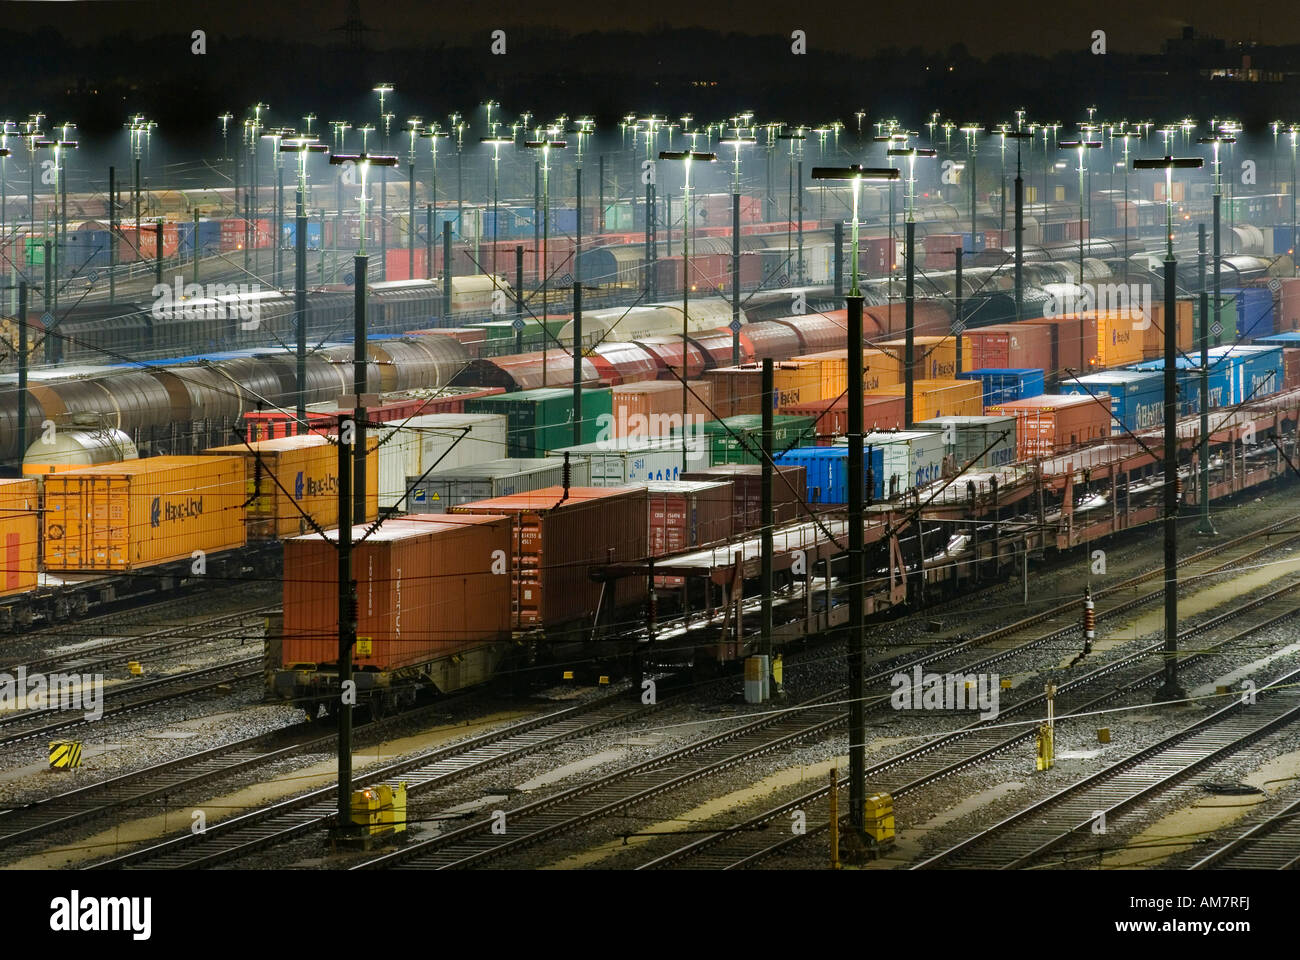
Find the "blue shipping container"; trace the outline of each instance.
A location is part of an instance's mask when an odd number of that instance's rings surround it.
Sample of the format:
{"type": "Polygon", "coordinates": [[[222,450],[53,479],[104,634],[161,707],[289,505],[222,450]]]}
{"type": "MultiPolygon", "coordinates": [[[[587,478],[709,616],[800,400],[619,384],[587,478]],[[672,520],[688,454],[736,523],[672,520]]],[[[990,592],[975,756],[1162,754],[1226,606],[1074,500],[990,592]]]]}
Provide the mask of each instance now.
{"type": "Polygon", "coordinates": [[[1254,341],[1256,345],[1264,345],[1294,348],[1300,348],[1300,331],[1286,331],[1258,338],[1254,341]]]}
{"type": "MultiPolygon", "coordinates": [[[[321,244],[321,222],[309,219],[307,223],[306,240],[308,251],[319,251],[321,244]]],[[[291,219],[282,224],[283,244],[284,248],[293,249],[296,245],[296,221],[291,219]]]]}
{"type": "MultiPolygon", "coordinates": [[[[809,504],[843,504],[848,503],[847,448],[842,446],[794,448],[775,458],[776,464],[803,466],[806,471],[807,482],[806,499],[809,504]]],[[[872,477],[872,498],[878,500],[882,498],[884,478],[883,450],[877,446],[868,446],[864,453],[864,488],[868,469],[872,477]]]]}
{"type": "Polygon", "coordinates": [[[109,231],[89,230],[78,230],[67,233],[67,243],[63,257],[69,269],[81,273],[89,269],[109,266],[111,246],[109,231]]]}
{"type": "Polygon", "coordinates": [[[1040,395],[1045,392],[1044,372],[1040,369],[1024,368],[986,368],[958,373],[958,379],[971,380],[981,380],[983,387],[983,406],[989,406],[1040,395]]]}
{"type": "MultiPolygon", "coordinates": [[[[1178,416],[1185,416],[1200,413],[1200,391],[1199,352],[1193,352],[1189,357],[1180,356],[1176,358],[1175,368],[1178,372],[1176,380],[1179,401],[1178,416]]],[[[1231,395],[1231,380],[1228,367],[1223,364],[1215,365],[1212,358],[1208,381],[1209,407],[1213,409],[1224,406],[1231,395]]],[[[1125,368],[1131,370],[1164,372],[1164,360],[1160,359],[1133,364],[1125,368]]]]}
{"type": "MultiPolygon", "coordinates": [[[[1124,370],[1114,370],[1063,381],[1061,387],[1063,394],[1089,394],[1099,398],[1106,394],[1110,397],[1113,424],[1118,423],[1125,431],[1139,431],[1157,426],[1163,422],[1164,410],[1164,382],[1163,372],[1124,370]]],[[[1112,432],[1121,432],[1112,425],[1112,432]]]]}
{"type": "Polygon", "coordinates": [[[1271,335],[1274,331],[1274,308],[1272,291],[1265,287],[1248,287],[1246,288],[1221,288],[1221,295],[1225,301],[1231,299],[1237,309],[1237,338],[1244,341],[1252,341],[1261,336],[1271,335]]]}
{"type": "Polygon", "coordinates": [[[1248,403],[1281,391],[1284,374],[1282,348],[1276,346],[1240,344],[1220,347],[1208,352],[1212,363],[1222,363],[1227,369],[1234,403],[1248,403]]]}

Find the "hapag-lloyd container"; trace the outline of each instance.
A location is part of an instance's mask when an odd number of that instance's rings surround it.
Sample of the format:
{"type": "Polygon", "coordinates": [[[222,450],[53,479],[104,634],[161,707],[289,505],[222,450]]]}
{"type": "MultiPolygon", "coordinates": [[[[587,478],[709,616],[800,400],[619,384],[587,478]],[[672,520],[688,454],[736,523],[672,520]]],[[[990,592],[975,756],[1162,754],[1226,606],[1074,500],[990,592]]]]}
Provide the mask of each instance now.
{"type": "Polygon", "coordinates": [[[380,507],[406,510],[407,477],[418,477],[429,471],[452,469],[503,457],[508,447],[506,416],[499,414],[431,414],[411,417],[371,431],[379,442],[379,476],[378,503],[380,507]]]}
{"type": "MultiPolygon", "coordinates": [[[[848,465],[848,451],[845,445],[802,447],[787,451],[775,460],[781,465],[802,467],[806,472],[806,487],[805,498],[810,505],[841,505],[849,502],[848,465]]],[[[884,483],[884,447],[868,445],[864,449],[863,495],[869,490],[873,499],[881,499],[884,483]]]]}
{"type": "MultiPolygon", "coordinates": [[[[954,336],[915,336],[913,347],[913,362],[914,378],[920,380],[947,380],[955,378],[958,372],[956,358],[959,337],[954,336]]],[[[877,342],[873,346],[882,352],[891,365],[895,384],[905,380],[904,366],[905,346],[904,338],[877,342]]]]}
{"type": "MultiPolygon", "coordinates": [[[[1049,369],[1052,362],[1052,335],[1050,329],[1039,325],[1015,323],[967,329],[963,334],[963,367],[968,371],[988,369],[1049,369]]],[[[966,373],[959,373],[958,378],[964,377],[966,373]]]]}
{"type": "Polygon", "coordinates": [[[38,580],[38,562],[41,531],[39,489],[39,482],[34,479],[0,479],[0,597],[36,588],[38,580]]]}
{"type": "MultiPolygon", "coordinates": [[[[357,586],[357,646],[353,654],[354,669],[388,671],[417,667],[488,644],[509,640],[511,577],[505,565],[511,552],[511,521],[507,516],[435,517],[420,519],[392,518],[371,532],[365,524],[352,528],[352,567],[357,586]]],[[[284,547],[282,664],[287,667],[334,664],[338,662],[338,622],[337,531],[286,539],[284,547]]]]}
{"type": "MultiPolygon", "coordinates": [[[[302,514],[308,514],[321,528],[332,528],[338,524],[338,447],[322,434],[307,434],[206,449],[204,455],[240,457],[244,467],[243,486],[249,539],[279,539],[312,531],[311,525],[302,514]]],[[[379,478],[378,438],[367,436],[366,520],[377,517],[379,478]]]]}
{"type": "MultiPolygon", "coordinates": [[[[848,349],[836,349],[793,358],[799,361],[820,363],[823,377],[822,400],[838,398],[847,391],[848,379],[848,349]]],[[[900,369],[893,359],[883,351],[874,349],[863,349],[863,390],[871,390],[897,383],[900,369]]],[[[797,406],[801,404],[778,404],[778,406],[797,406]]]]}
{"type": "MultiPolygon", "coordinates": [[[[619,487],[642,482],[679,480],[683,467],[683,443],[680,436],[673,438],[655,438],[623,437],[576,446],[562,447],[548,452],[551,457],[563,457],[567,452],[571,460],[583,460],[589,465],[590,485],[596,487],[619,487]]],[[[686,439],[685,463],[688,470],[710,465],[709,439],[700,433],[688,433],[686,439]]]]}
{"type": "Polygon", "coordinates": [[[1063,393],[1102,397],[1109,396],[1112,421],[1112,435],[1149,429],[1164,424],[1164,372],[1128,370],[1113,370],[1062,381],[1063,393]]]}
{"type": "MultiPolygon", "coordinates": [[[[666,436],[681,426],[684,389],[679,381],[652,380],[622,385],[613,389],[609,431],[604,431],[616,437],[637,436],[645,438],[666,436]]],[[[712,383],[704,380],[688,381],[685,393],[687,415],[705,420],[712,419],[712,383]]]]}
{"type": "MultiPolygon", "coordinates": [[[[641,561],[647,556],[648,494],[644,488],[578,487],[548,487],[530,492],[459,505],[452,510],[457,514],[502,514],[512,517],[513,588],[512,599],[514,625],[518,628],[554,626],[592,617],[601,601],[602,585],[588,577],[590,567],[623,561],[641,561]]],[[[645,577],[626,577],[617,579],[612,598],[615,608],[638,602],[645,596],[645,577]]]]}
{"type": "Polygon", "coordinates": [[[1046,394],[988,407],[984,413],[991,416],[1017,416],[1018,459],[1051,456],[1083,443],[1111,436],[1109,405],[1097,403],[1091,396],[1046,394]]]}
{"type": "MultiPolygon", "coordinates": [[[[1142,332],[1143,342],[1142,356],[1147,359],[1163,359],[1164,347],[1164,302],[1152,302],[1149,322],[1142,332]]],[[[1185,353],[1195,348],[1195,315],[1194,304],[1191,300],[1181,299],[1176,302],[1176,339],[1177,349],[1185,353]]]]}
{"type": "MultiPolygon", "coordinates": [[[[760,415],[762,411],[762,363],[750,363],[731,367],[720,367],[705,372],[704,379],[713,385],[714,409],[720,419],[744,415],[760,415]]],[[[773,363],[773,409],[823,399],[821,360],[811,361],[782,361],[773,363]]]]}
{"type": "MultiPolygon", "coordinates": [[[[864,436],[864,445],[882,450],[882,462],[877,498],[892,498],[910,489],[941,479],[944,453],[941,435],[932,431],[900,431],[896,432],[872,432],[864,436]]],[[[840,440],[835,446],[847,446],[847,440],[840,440]]]]}
{"type": "Polygon", "coordinates": [[[1013,462],[1016,457],[1016,418],[1007,416],[947,416],[916,423],[917,428],[939,432],[945,455],[953,457],[955,470],[961,470],[969,466],[973,469],[1004,466],[1013,462]]]}
{"type": "MultiPolygon", "coordinates": [[[[929,419],[940,416],[963,416],[980,415],[983,411],[983,389],[980,382],[961,380],[918,380],[913,383],[913,421],[929,419]]],[[[872,392],[866,395],[889,396],[904,396],[905,384],[899,383],[872,392]]]]}
{"type": "MultiPolygon", "coordinates": [[[[814,418],[814,431],[820,442],[828,442],[829,438],[846,435],[848,431],[848,398],[844,396],[837,399],[822,400],[815,403],[783,408],[779,411],[783,415],[814,418]]],[[[887,430],[902,429],[905,403],[902,396],[876,396],[866,395],[863,402],[864,417],[863,424],[865,430],[887,430]]]]}
{"type": "MultiPolygon", "coordinates": [[[[1105,369],[1114,368],[1143,360],[1146,332],[1151,322],[1137,311],[1094,311],[1098,337],[1097,358],[1097,367],[1105,369]]],[[[1064,383],[1067,378],[1063,375],[1060,380],[1064,383]]],[[[1082,374],[1084,370],[1078,369],[1075,373],[1082,374]]]]}
{"type": "MultiPolygon", "coordinates": [[[[413,476],[408,478],[407,508],[412,513],[444,513],[463,503],[526,492],[544,487],[564,485],[564,461],[562,457],[544,458],[504,458],[433,473],[424,478],[413,476]]],[[[571,459],[569,466],[569,486],[590,486],[590,462],[582,459],[571,459]]]]}
{"type": "Polygon", "coordinates": [[[243,505],[245,498],[244,460],[230,456],[164,456],[81,468],[46,477],[43,534],[45,569],[75,571],[131,570],[193,556],[195,549],[209,553],[243,546],[246,542],[243,505]]]}
{"type": "MultiPolygon", "coordinates": [[[[725,464],[691,471],[682,475],[683,481],[731,481],[734,485],[733,514],[736,534],[746,533],[761,526],[761,466],[756,464],[725,464]]],[[[773,470],[772,493],[774,522],[778,525],[808,517],[799,504],[806,485],[806,475],[803,466],[778,466],[773,470]]]]}
{"type": "Polygon", "coordinates": [[[1045,388],[1045,377],[1042,369],[1022,368],[985,368],[966,371],[958,375],[960,379],[980,381],[983,388],[983,405],[987,406],[1025,398],[1042,394],[1045,388]]]}

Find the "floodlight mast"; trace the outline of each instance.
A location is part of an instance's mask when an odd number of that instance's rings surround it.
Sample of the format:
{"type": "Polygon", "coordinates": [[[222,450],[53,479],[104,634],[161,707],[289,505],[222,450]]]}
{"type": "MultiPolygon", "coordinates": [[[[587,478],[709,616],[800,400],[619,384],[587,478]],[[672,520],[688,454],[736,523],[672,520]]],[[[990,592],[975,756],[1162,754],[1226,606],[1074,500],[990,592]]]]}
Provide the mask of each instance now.
{"type": "Polygon", "coordinates": [[[872,496],[864,477],[863,338],[863,298],[858,285],[858,194],[862,179],[896,181],[900,175],[898,168],[865,168],[854,165],[846,168],[813,168],[811,175],[812,180],[837,180],[851,182],[853,198],[851,288],[847,298],[848,316],[848,474],[849,578],[848,671],[849,691],[850,822],[853,830],[865,842],[866,767],[865,762],[864,641],[863,620],[865,613],[863,590],[865,578],[864,547],[864,502],[872,496]]]}

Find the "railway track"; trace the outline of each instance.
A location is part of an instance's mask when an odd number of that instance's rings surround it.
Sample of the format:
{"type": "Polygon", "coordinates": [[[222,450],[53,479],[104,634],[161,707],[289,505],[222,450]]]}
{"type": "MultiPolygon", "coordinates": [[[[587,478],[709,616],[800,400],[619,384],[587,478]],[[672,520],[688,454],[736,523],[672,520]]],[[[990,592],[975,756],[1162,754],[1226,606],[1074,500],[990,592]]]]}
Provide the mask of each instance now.
{"type": "Polygon", "coordinates": [[[1189,869],[1244,870],[1300,870],[1300,798],[1263,820],[1255,823],[1237,836],[1193,864],[1189,869]]]}
{"type": "MultiPolygon", "coordinates": [[[[442,869],[475,866],[573,830],[585,824],[785,746],[829,733],[847,721],[841,702],[848,690],[841,688],[785,710],[768,713],[725,732],[507,812],[507,832],[494,832],[500,822],[492,817],[365,862],[360,868],[442,869]]],[[[1026,640],[1017,636],[1025,627],[1050,618],[1060,607],[954,646],[919,656],[900,668],[920,666],[953,672],[971,672],[986,669],[1021,653],[1065,637],[1078,629],[1077,624],[1026,640]]],[[[1281,546],[1275,544],[1206,564],[1205,574],[1239,564],[1247,558],[1281,546]]],[[[1163,591],[1118,601],[1110,610],[1112,614],[1163,596],[1163,591]]],[[[867,681],[885,684],[898,667],[873,674],[867,681]]],[[[1237,617],[1265,603],[1264,599],[1237,609],[1237,617]]],[[[883,709],[888,698],[883,696],[867,709],[883,709]]],[[[1239,548],[1255,537],[1250,534],[1232,543],[1239,548]]],[[[1130,580],[1111,589],[1120,592],[1130,580]]],[[[1206,551],[1221,556],[1223,551],[1206,551]]]]}
{"type": "Polygon", "coordinates": [[[1024,809],[992,827],[916,865],[913,869],[968,867],[1008,869],[1031,867],[1071,840],[1089,836],[1096,825],[1113,821],[1121,812],[1148,799],[1208,765],[1241,751],[1267,734],[1300,719],[1300,671],[1290,671],[1258,690],[1254,704],[1245,704],[1238,699],[1181,730],[1024,809]]]}
{"type": "MultiPolygon", "coordinates": [[[[1046,694],[1035,694],[1001,710],[995,719],[976,721],[951,733],[936,737],[865,769],[872,789],[888,792],[895,800],[1033,739],[1046,707],[1046,694]],[[1008,730],[1008,718],[1030,715],[1022,730],[1008,730]]],[[[830,826],[826,809],[830,786],[823,786],[690,842],[641,865],[640,870],[687,866],[694,869],[732,869],[750,867],[824,832],[830,826]],[[773,825],[786,822],[793,810],[803,811],[809,824],[805,833],[774,836],[773,825]]],[[[1058,721],[1096,710],[1121,697],[1158,684],[1164,677],[1163,668],[1149,669],[1149,661],[1163,652],[1164,644],[1161,640],[1105,664],[1057,686],[1055,708],[1058,721]]],[[[1184,668],[1262,630],[1300,614],[1300,606],[1291,601],[1279,612],[1275,605],[1300,589],[1300,582],[1283,587],[1180,633],[1180,644],[1250,614],[1254,622],[1211,644],[1181,654],[1177,663],[1184,668]]],[[[838,780],[840,790],[849,787],[848,776],[838,780]]]]}

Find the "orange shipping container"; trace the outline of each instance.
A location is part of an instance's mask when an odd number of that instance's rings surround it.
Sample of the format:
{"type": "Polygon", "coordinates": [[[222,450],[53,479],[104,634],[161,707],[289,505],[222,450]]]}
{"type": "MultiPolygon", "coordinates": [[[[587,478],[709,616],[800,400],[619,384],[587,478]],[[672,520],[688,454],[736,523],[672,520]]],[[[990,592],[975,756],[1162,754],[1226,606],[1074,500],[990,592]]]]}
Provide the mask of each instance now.
{"type": "MultiPolygon", "coordinates": [[[[631,436],[652,437],[667,436],[680,426],[683,395],[681,382],[656,380],[626,384],[613,388],[612,401],[613,437],[631,436]]],[[[712,419],[712,384],[708,381],[688,381],[687,410],[689,415],[712,419]]]]}
{"type": "Polygon", "coordinates": [[[0,479],[0,597],[33,590],[37,586],[40,530],[39,497],[39,481],[24,479],[0,479]]]}
{"type": "MultiPolygon", "coordinates": [[[[750,363],[737,366],[716,368],[705,373],[705,379],[713,384],[714,411],[719,419],[740,415],[761,415],[762,363],[750,363]]],[[[822,399],[822,377],[821,362],[780,361],[773,364],[774,407],[810,402],[822,399]]]]}
{"type": "MultiPolygon", "coordinates": [[[[913,347],[913,374],[916,379],[943,380],[955,378],[958,372],[956,359],[958,336],[915,336],[913,347]]],[[[903,370],[903,360],[905,353],[905,338],[878,342],[873,345],[885,354],[896,373],[894,382],[901,382],[905,377],[903,370]]]]}
{"type": "MultiPolygon", "coordinates": [[[[512,603],[515,627],[525,628],[557,625],[580,619],[591,619],[601,601],[602,585],[588,576],[590,566],[645,558],[647,554],[648,498],[646,488],[590,487],[569,487],[567,498],[562,487],[549,488],[455,506],[451,513],[505,515],[512,517],[513,571],[512,603]]],[[[645,577],[624,577],[616,581],[613,601],[616,608],[642,601],[646,592],[645,577]]]]}
{"type": "MultiPolygon", "coordinates": [[[[510,578],[505,559],[510,554],[511,522],[506,516],[457,517],[446,515],[427,515],[421,518],[395,518],[384,523],[364,540],[368,526],[353,527],[353,570],[357,585],[357,635],[360,642],[352,661],[358,670],[390,671],[425,664],[510,638],[510,578]]],[[[337,531],[286,539],[284,549],[282,664],[287,667],[338,663],[337,531]]]]}
{"type": "MultiPolygon", "coordinates": [[[[982,382],[977,380],[936,380],[916,379],[913,386],[913,423],[942,416],[976,416],[982,414],[983,390],[982,382]]],[[[871,392],[868,396],[904,397],[906,385],[901,383],[871,392]]]]}
{"type": "MultiPolygon", "coordinates": [[[[338,447],[324,435],[307,434],[212,448],[205,451],[205,455],[238,456],[243,463],[249,539],[280,539],[310,532],[312,528],[302,514],[307,513],[321,528],[328,529],[338,525],[338,447]]],[[[367,437],[366,520],[376,519],[378,506],[378,438],[367,437]]]]}
{"type": "Polygon", "coordinates": [[[188,456],[164,456],[82,468],[45,477],[44,558],[47,570],[133,570],[192,556],[197,549],[207,553],[244,546],[244,462],[238,457],[188,456]]]}
{"type": "MultiPolygon", "coordinates": [[[[696,547],[728,540],[732,536],[734,525],[734,484],[731,480],[713,481],[680,481],[657,481],[646,484],[649,498],[649,535],[648,548],[651,556],[660,557],[681,553],[696,547]]],[[[656,587],[676,587],[682,584],[684,578],[673,576],[655,576],[656,587]]]]}
{"type": "Polygon", "coordinates": [[[1043,371],[1048,382],[1064,377],[1066,369],[1074,371],[1075,375],[1096,372],[1098,368],[1097,350],[1099,342],[1096,317],[1090,313],[1025,319],[1026,324],[1048,327],[1051,332],[1051,365],[1043,371]]]}
{"type": "MultiPolygon", "coordinates": [[[[1144,359],[1158,359],[1163,357],[1164,347],[1164,303],[1152,303],[1149,325],[1142,331],[1143,341],[1142,352],[1144,359]]],[[[1176,337],[1178,350],[1185,353],[1195,348],[1195,314],[1194,305],[1191,300],[1178,300],[1176,304],[1176,337]]]]}
{"type": "Polygon", "coordinates": [[[1050,394],[989,406],[984,413],[991,416],[1017,416],[1017,455],[1021,459],[1051,456],[1078,445],[1110,436],[1110,405],[1101,403],[1086,395],[1054,395],[1050,394]]]}
{"type": "Polygon", "coordinates": [[[1146,333],[1143,329],[1134,329],[1135,325],[1141,327],[1142,315],[1125,311],[1095,311],[1098,337],[1097,367],[1107,369],[1114,369],[1142,360],[1146,333]]]}

